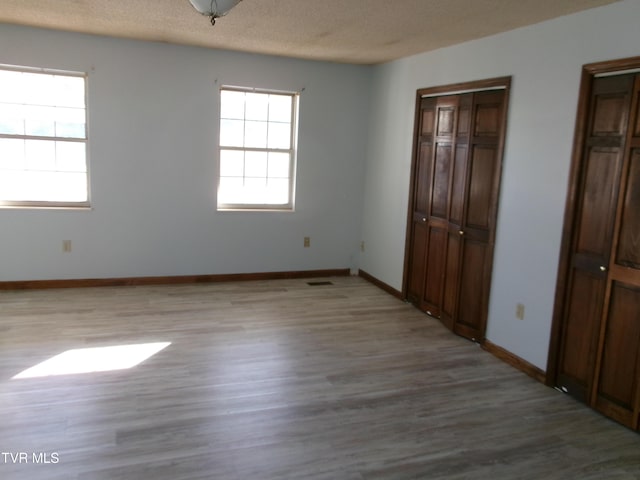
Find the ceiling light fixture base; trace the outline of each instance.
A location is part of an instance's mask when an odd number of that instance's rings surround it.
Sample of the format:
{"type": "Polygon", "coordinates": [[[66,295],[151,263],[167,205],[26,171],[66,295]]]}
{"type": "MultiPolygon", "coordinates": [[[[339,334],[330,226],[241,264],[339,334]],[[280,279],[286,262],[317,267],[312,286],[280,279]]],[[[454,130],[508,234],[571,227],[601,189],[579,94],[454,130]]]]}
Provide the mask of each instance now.
{"type": "Polygon", "coordinates": [[[242,0],[189,0],[191,4],[197,11],[203,15],[210,17],[212,26],[217,18],[224,16],[242,0]]]}

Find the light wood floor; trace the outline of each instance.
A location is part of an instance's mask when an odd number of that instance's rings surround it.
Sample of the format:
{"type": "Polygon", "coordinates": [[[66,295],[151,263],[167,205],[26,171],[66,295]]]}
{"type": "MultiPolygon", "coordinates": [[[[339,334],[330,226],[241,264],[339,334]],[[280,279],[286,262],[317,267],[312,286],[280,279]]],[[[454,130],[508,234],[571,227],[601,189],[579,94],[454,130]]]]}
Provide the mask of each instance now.
{"type": "Polygon", "coordinates": [[[640,479],[640,436],[517,371],[476,346],[444,329],[440,324],[360,278],[332,277],[333,285],[309,286],[304,279],[196,285],[0,292],[0,453],[57,453],[58,464],[15,464],[0,457],[1,480],[77,479],[87,480],[278,479],[640,479]],[[69,348],[166,341],[172,345],[131,370],[30,379],[11,379],[15,374],[69,348]]]}

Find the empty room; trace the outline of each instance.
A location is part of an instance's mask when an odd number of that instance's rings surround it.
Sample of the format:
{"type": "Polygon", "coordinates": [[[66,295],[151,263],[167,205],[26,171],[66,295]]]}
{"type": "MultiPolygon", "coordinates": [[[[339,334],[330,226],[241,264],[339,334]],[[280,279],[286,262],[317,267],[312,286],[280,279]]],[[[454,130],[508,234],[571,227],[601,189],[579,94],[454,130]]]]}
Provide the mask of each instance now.
{"type": "Polygon", "coordinates": [[[135,0],[3,0],[0,4],[0,472],[1,480],[408,479],[640,479],[640,2],[636,0],[135,0]]]}

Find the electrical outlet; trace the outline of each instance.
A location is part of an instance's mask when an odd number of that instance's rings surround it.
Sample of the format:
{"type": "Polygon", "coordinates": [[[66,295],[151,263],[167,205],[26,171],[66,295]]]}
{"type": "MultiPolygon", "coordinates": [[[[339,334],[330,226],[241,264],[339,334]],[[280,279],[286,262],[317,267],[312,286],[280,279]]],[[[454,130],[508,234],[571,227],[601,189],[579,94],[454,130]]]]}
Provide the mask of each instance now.
{"type": "Polygon", "coordinates": [[[365,252],[365,241],[361,241],[360,248],[361,252],[365,252]]]}
{"type": "Polygon", "coordinates": [[[306,248],[310,247],[310,237],[304,237],[304,247],[306,248]]]}
{"type": "Polygon", "coordinates": [[[524,304],[520,303],[519,302],[516,306],[516,318],[520,320],[524,320],[525,308],[524,304]]]}
{"type": "Polygon", "coordinates": [[[63,240],[62,248],[63,252],[68,253],[72,251],[72,244],[71,240],[63,240]]]}

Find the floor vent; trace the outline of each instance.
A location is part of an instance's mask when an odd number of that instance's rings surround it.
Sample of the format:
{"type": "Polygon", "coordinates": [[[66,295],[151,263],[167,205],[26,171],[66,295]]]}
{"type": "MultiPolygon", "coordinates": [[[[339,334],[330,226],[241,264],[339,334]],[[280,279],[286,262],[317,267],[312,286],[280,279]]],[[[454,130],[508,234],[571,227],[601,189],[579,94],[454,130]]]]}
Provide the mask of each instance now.
{"type": "Polygon", "coordinates": [[[332,285],[334,284],[330,281],[313,281],[311,282],[307,282],[307,285],[312,286],[319,286],[328,285],[332,285]]]}

